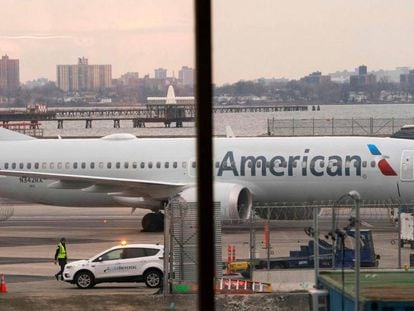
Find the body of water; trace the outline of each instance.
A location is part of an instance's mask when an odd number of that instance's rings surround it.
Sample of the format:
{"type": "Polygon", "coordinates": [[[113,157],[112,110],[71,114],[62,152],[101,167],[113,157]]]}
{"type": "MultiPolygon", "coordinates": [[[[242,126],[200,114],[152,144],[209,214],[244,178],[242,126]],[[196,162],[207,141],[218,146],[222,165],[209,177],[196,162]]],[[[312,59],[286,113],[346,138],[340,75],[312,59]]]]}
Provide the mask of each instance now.
{"type": "MultiPolygon", "coordinates": [[[[257,112],[235,113],[218,113],[214,114],[214,135],[225,135],[225,129],[227,125],[231,126],[233,131],[236,136],[259,136],[267,133],[267,120],[271,118],[282,119],[328,119],[333,118],[337,119],[364,118],[413,118],[414,124],[414,104],[367,104],[363,105],[320,105],[320,111],[311,111],[311,105],[309,111],[299,112],[257,112]]],[[[93,121],[93,129],[85,129],[85,121],[64,121],[64,129],[57,129],[57,122],[42,122],[42,128],[44,128],[44,136],[101,136],[116,133],[130,133],[140,137],[159,136],[191,136],[195,135],[194,123],[184,123],[184,128],[165,128],[162,123],[153,124],[149,123],[146,128],[132,128],[132,120],[121,121],[121,128],[113,128],[113,120],[106,121],[93,121]]]]}

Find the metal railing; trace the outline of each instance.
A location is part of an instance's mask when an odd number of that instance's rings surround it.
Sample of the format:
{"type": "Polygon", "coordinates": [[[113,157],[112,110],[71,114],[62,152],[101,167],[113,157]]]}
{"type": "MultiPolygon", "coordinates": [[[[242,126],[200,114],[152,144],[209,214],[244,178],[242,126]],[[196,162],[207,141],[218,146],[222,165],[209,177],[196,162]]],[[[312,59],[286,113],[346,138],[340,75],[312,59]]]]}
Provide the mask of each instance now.
{"type": "Polygon", "coordinates": [[[313,119],[279,119],[273,118],[267,120],[268,135],[271,136],[389,136],[400,130],[403,125],[414,124],[414,118],[370,118],[359,118],[343,119],[337,118],[313,119]]]}
{"type": "MultiPolygon", "coordinates": [[[[309,217],[308,222],[313,231],[319,232],[318,236],[323,239],[324,235],[318,230],[333,232],[338,228],[341,228],[350,223],[355,208],[349,198],[338,201],[314,202],[306,204],[298,203],[291,204],[275,202],[271,204],[254,206],[250,220],[246,221],[246,225],[249,225],[250,237],[250,262],[254,263],[258,257],[267,261],[267,268],[271,269],[270,258],[275,256],[284,257],[289,256],[289,253],[282,253],[288,249],[293,250],[286,245],[294,244],[291,240],[287,240],[280,236],[280,223],[287,214],[282,209],[297,209],[297,217],[309,217]],[[278,255],[273,251],[278,249],[278,255]],[[308,215],[313,212],[313,216],[308,215]]],[[[383,236],[392,237],[390,247],[385,250],[378,247],[377,252],[385,252],[385,257],[390,257],[395,258],[395,263],[388,262],[381,265],[390,268],[401,268],[402,264],[402,250],[400,240],[400,213],[404,211],[413,212],[412,202],[384,201],[361,201],[360,206],[361,215],[360,224],[370,229],[375,232],[377,241],[383,236]],[[395,254],[391,253],[395,250],[395,254]]],[[[298,244],[297,248],[299,251],[299,244],[306,245],[306,241],[313,237],[291,233],[290,239],[298,239],[298,244]]],[[[296,222],[300,224],[296,219],[289,228],[295,227],[296,222]]],[[[408,250],[404,250],[406,258],[408,250]]]]}

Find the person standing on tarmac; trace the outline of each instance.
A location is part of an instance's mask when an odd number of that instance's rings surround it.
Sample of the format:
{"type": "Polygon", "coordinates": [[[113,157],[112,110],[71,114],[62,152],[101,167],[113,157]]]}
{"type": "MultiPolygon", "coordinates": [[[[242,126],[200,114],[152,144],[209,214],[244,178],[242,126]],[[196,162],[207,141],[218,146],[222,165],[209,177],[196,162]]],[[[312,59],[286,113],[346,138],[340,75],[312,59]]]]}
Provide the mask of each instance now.
{"type": "Polygon", "coordinates": [[[54,262],[55,264],[59,263],[60,269],[60,271],[56,274],[55,275],[56,280],[59,280],[59,274],[60,276],[62,281],[63,280],[63,274],[64,268],[67,263],[67,254],[66,243],[65,245],[66,240],[65,238],[61,238],[59,243],[58,243],[54,258],[54,262]]]}

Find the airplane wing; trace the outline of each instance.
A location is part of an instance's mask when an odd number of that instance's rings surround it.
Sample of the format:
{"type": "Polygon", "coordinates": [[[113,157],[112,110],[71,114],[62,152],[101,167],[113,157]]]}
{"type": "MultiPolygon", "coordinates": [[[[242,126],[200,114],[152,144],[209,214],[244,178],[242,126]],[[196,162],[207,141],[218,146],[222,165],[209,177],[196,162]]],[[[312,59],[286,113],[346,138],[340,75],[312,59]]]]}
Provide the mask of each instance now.
{"type": "Polygon", "coordinates": [[[8,141],[27,140],[36,140],[36,138],[26,135],[13,131],[0,127],[0,141],[8,141]]]}
{"type": "Polygon", "coordinates": [[[156,181],[120,178],[106,177],[86,175],[79,175],[67,174],[51,173],[27,171],[3,170],[0,170],[0,176],[24,177],[39,178],[53,180],[57,181],[49,185],[50,188],[61,189],[79,189],[92,192],[105,192],[109,194],[131,194],[139,196],[162,197],[167,197],[178,193],[192,185],[181,183],[162,182],[156,181]]]}

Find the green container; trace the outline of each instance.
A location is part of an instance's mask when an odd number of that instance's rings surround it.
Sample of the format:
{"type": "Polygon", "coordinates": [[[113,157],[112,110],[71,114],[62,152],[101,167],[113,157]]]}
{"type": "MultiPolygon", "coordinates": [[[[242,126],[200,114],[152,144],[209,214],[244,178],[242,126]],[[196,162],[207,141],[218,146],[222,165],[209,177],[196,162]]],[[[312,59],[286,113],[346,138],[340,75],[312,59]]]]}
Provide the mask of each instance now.
{"type": "MultiPolygon", "coordinates": [[[[360,271],[360,310],[391,310],[395,311],[406,310],[411,310],[414,306],[414,271],[410,270],[406,271],[402,270],[373,270],[360,271]]],[[[329,294],[329,310],[355,310],[355,275],[354,271],[346,271],[342,277],[341,271],[321,271],[319,278],[319,282],[323,288],[328,290],[329,294]]]]}

